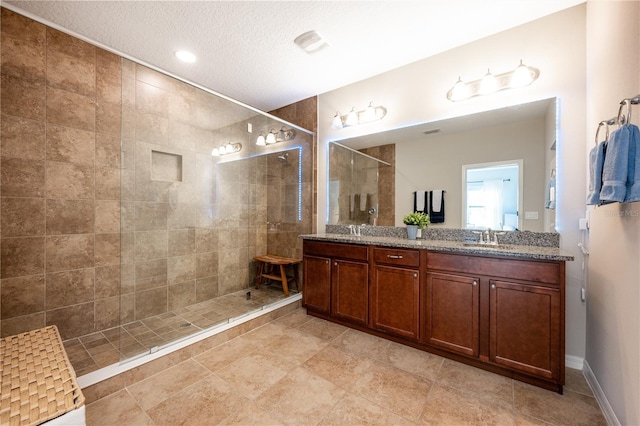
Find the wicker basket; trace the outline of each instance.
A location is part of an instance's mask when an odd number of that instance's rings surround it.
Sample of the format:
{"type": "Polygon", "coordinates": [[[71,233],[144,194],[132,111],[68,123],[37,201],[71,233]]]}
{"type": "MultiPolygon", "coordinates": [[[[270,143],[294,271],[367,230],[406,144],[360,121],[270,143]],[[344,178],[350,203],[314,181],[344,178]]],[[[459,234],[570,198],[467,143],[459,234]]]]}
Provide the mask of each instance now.
{"type": "Polygon", "coordinates": [[[55,325],[0,339],[0,425],[37,425],[57,417],[84,405],[84,397],[77,383],[75,373],[68,359],[56,326],[55,325]]]}

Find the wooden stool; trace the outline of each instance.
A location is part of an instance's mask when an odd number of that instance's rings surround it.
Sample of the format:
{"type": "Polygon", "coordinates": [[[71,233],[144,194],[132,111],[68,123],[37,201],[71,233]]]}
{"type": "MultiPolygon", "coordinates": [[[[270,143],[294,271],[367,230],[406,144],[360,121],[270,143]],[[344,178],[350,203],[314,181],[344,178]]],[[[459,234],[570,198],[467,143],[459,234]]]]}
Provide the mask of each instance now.
{"type": "Polygon", "coordinates": [[[260,288],[262,278],[281,281],[283,290],[285,297],[289,296],[288,282],[294,280],[295,282],[296,290],[299,291],[299,280],[297,264],[301,263],[302,259],[289,258],[273,255],[260,255],[253,258],[258,264],[258,270],[255,283],[255,288],[260,288]],[[287,277],[285,267],[287,266],[292,266],[294,277],[287,277]],[[271,267],[274,267],[279,265],[279,275],[274,275],[271,267]]]}

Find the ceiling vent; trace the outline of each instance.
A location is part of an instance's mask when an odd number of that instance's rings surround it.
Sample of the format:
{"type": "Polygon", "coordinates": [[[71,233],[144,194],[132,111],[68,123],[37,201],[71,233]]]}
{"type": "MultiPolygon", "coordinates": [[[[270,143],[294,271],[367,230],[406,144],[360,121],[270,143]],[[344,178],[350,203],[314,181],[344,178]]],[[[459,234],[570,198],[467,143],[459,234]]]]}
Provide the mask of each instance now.
{"type": "Polygon", "coordinates": [[[307,53],[312,54],[316,53],[330,45],[327,42],[319,33],[314,30],[311,30],[300,35],[294,39],[294,43],[307,53]]]}

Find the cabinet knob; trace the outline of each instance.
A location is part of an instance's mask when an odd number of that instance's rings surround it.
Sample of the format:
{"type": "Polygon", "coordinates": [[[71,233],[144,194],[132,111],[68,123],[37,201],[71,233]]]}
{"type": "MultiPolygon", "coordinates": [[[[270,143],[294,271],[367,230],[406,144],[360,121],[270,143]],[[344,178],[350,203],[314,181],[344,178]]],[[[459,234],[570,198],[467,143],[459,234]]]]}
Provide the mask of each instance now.
{"type": "Polygon", "coordinates": [[[418,276],[417,272],[416,274],[415,272],[413,275],[414,278],[417,278],[418,276]]]}
{"type": "Polygon", "coordinates": [[[334,266],[338,266],[338,263],[336,262],[335,261],[334,266]]]}
{"type": "Polygon", "coordinates": [[[329,264],[329,261],[327,260],[325,260],[325,264],[329,264]]]}
{"type": "Polygon", "coordinates": [[[496,287],[495,283],[494,285],[493,283],[491,286],[491,289],[495,289],[496,287]]]}
{"type": "Polygon", "coordinates": [[[472,284],[474,285],[472,286],[477,286],[478,282],[474,280],[472,284]]]}

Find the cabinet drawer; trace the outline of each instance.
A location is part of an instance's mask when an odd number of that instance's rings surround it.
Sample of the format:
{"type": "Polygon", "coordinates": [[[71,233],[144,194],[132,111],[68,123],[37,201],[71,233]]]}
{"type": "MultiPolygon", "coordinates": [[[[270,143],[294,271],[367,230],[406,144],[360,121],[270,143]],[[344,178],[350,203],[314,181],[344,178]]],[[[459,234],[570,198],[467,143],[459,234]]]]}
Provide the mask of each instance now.
{"type": "Polygon", "coordinates": [[[419,250],[413,250],[373,247],[373,258],[376,263],[394,265],[415,267],[419,267],[419,250]]]}
{"type": "Polygon", "coordinates": [[[303,250],[305,255],[328,256],[334,258],[340,258],[365,261],[368,261],[368,247],[364,245],[334,243],[330,243],[315,241],[311,241],[305,240],[303,244],[303,250]]]}
{"type": "Polygon", "coordinates": [[[427,268],[431,270],[451,271],[451,272],[498,277],[552,284],[560,284],[561,278],[561,263],[530,260],[520,260],[492,258],[468,255],[463,255],[429,252],[427,256],[427,268]]]}

